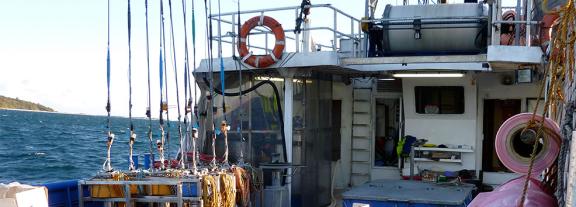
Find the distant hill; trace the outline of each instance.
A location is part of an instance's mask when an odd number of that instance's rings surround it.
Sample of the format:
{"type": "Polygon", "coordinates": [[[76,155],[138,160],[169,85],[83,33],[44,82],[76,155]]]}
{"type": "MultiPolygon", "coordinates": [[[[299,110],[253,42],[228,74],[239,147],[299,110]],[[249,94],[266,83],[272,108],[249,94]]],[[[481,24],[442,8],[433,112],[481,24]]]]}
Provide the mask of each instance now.
{"type": "Polygon", "coordinates": [[[12,98],[3,96],[0,95],[0,109],[17,109],[28,110],[41,111],[53,112],[55,111],[51,108],[47,107],[40,104],[34,103],[27,101],[12,98]]]}

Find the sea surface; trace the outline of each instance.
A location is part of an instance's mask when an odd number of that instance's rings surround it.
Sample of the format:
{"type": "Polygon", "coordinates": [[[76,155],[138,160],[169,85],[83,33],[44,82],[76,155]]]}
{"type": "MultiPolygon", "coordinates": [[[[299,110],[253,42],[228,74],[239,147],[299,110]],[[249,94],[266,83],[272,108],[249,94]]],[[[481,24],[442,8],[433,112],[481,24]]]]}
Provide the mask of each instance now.
{"type": "MultiPolygon", "coordinates": [[[[106,134],[107,116],[76,115],[55,113],[6,110],[0,109],[0,183],[19,182],[29,184],[41,184],[66,180],[72,180],[89,178],[99,172],[106,157],[106,146],[107,138],[106,134]]],[[[114,169],[124,170],[128,169],[128,160],[129,118],[113,117],[111,119],[113,133],[117,135],[112,147],[112,165],[114,169]]],[[[133,152],[140,155],[140,165],[142,165],[143,154],[150,151],[150,143],[147,137],[149,123],[147,119],[133,119],[137,135],[137,139],[133,152]]],[[[177,153],[177,134],[176,123],[172,121],[170,130],[172,139],[169,148],[172,157],[177,153]]],[[[159,123],[154,119],[152,125],[154,141],[159,138],[159,123]]]]}

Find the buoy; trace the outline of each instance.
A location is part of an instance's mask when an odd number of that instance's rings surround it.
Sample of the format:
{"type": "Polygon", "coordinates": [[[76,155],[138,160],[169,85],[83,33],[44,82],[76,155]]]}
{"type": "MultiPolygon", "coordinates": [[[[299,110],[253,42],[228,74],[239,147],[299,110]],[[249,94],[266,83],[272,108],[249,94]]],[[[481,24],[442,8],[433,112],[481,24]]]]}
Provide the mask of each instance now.
{"type": "Polygon", "coordinates": [[[282,56],[285,46],[285,36],[284,31],[280,23],[279,23],[274,19],[268,16],[262,16],[257,16],[250,19],[243,24],[239,36],[238,51],[241,58],[243,62],[254,67],[259,68],[264,68],[268,67],[272,65],[282,58],[282,56]],[[247,44],[247,39],[249,32],[257,26],[263,26],[267,27],[271,30],[275,37],[275,45],[271,53],[267,55],[253,55],[248,51],[247,44]]]}
{"type": "MultiPolygon", "coordinates": [[[[559,134],[559,127],[555,122],[547,118],[544,121],[544,128],[542,135],[541,134],[542,139],[524,140],[519,136],[532,118],[533,114],[531,113],[520,113],[508,119],[502,124],[497,133],[495,141],[495,150],[500,160],[507,168],[516,173],[523,174],[527,174],[531,155],[521,154],[515,146],[515,142],[529,142],[525,144],[529,146],[528,152],[532,152],[532,144],[535,140],[541,142],[541,148],[535,158],[532,170],[533,175],[536,176],[544,170],[552,165],[559,153],[561,140],[559,134]]],[[[542,120],[542,116],[536,114],[534,119],[538,121],[542,120]]],[[[533,129],[534,134],[537,129],[533,129]]]]}

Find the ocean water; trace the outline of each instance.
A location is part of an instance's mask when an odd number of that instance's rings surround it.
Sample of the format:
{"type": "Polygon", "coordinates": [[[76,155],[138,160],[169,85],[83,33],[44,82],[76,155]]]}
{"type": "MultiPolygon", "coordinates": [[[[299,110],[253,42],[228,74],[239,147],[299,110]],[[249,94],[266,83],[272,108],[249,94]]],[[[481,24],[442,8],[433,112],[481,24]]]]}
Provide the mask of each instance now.
{"type": "MultiPolygon", "coordinates": [[[[40,184],[73,179],[83,179],[91,177],[102,169],[102,165],[106,157],[106,144],[107,140],[106,131],[107,117],[103,116],[76,115],[52,113],[4,110],[0,110],[0,183],[20,182],[28,184],[40,184]]],[[[112,165],[114,169],[128,170],[128,160],[129,118],[111,117],[112,129],[116,137],[112,149],[112,165]]],[[[148,153],[150,144],[147,137],[148,125],[148,119],[133,119],[137,136],[134,153],[140,155],[140,166],[143,162],[143,154],[148,153]]],[[[172,139],[169,148],[172,157],[177,153],[177,124],[172,121],[170,130],[172,139]]],[[[159,124],[157,120],[153,120],[153,130],[154,144],[159,135],[159,124]]]]}

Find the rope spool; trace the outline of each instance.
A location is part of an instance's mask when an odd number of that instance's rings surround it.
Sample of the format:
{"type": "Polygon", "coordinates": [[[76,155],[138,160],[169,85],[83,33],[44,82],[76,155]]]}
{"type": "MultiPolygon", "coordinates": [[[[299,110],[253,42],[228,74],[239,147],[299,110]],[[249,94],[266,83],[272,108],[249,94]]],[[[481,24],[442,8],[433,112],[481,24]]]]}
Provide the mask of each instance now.
{"type": "MultiPolygon", "coordinates": [[[[514,145],[518,136],[526,127],[529,123],[533,115],[532,113],[522,113],[512,117],[505,121],[499,129],[496,136],[495,143],[496,152],[500,160],[507,168],[516,173],[527,174],[529,169],[530,155],[524,156],[516,150],[514,145]]],[[[534,165],[532,169],[532,173],[537,174],[541,172],[552,165],[559,153],[560,144],[561,140],[559,134],[559,128],[555,122],[547,118],[544,120],[543,129],[541,147],[540,151],[535,155],[534,165]]],[[[535,120],[541,121],[543,116],[535,115],[535,120]]],[[[533,141],[537,141],[540,139],[536,139],[533,141]]]]}
{"type": "Polygon", "coordinates": [[[243,24],[239,34],[238,47],[238,51],[242,61],[247,64],[257,68],[264,68],[268,67],[272,65],[282,58],[282,54],[284,50],[285,46],[285,36],[284,31],[280,23],[279,23],[274,19],[268,16],[257,16],[250,19],[243,24]],[[273,49],[271,54],[265,55],[253,55],[248,51],[247,44],[247,39],[249,32],[257,26],[263,26],[269,28],[275,36],[275,45],[273,49]]]}

